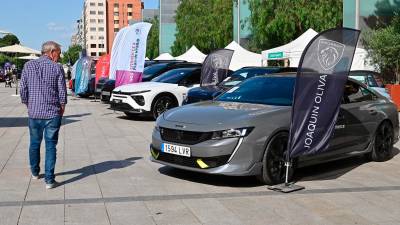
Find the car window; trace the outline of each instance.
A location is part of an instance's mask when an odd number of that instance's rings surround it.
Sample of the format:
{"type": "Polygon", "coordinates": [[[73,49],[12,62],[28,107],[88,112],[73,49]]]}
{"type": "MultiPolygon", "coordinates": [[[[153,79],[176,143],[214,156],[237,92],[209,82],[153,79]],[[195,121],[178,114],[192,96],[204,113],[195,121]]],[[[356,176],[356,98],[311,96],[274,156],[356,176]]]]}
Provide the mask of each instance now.
{"type": "Polygon", "coordinates": [[[227,87],[229,87],[234,86],[238,84],[242,81],[249,78],[259,75],[261,75],[278,72],[279,70],[279,68],[243,68],[234,72],[227,80],[220,84],[227,87]]]}
{"type": "Polygon", "coordinates": [[[255,77],[247,80],[243,82],[239,85],[232,88],[218,97],[217,100],[222,101],[251,103],[271,105],[289,106],[292,105],[293,93],[294,85],[295,81],[295,77],[285,77],[278,76],[274,77],[255,77]]]}
{"type": "Polygon", "coordinates": [[[376,97],[372,92],[365,88],[353,82],[347,82],[347,84],[345,85],[343,97],[344,104],[354,103],[361,102],[370,101],[375,99],[376,97]]]}
{"type": "Polygon", "coordinates": [[[172,69],[174,70],[170,70],[151,80],[155,82],[170,83],[174,83],[176,84],[180,82],[187,74],[192,72],[194,70],[192,69],[172,69]]]}
{"type": "Polygon", "coordinates": [[[193,85],[198,84],[200,83],[200,79],[201,71],[202,70],[198,69],[194,71],[190,74],[190,75],[184,78],[180,81],[181,84],[188,87],[193,85]]]}
{"type": "Polygon", "coordinates": [[[157,64],[149,66],[145,68],[144,69],[143,74],[143,78],[146,78],[151,76],[156,73],[157,73],[165,68],[168,65],[165,63],[161,63],[163,64],[157,64]]]}

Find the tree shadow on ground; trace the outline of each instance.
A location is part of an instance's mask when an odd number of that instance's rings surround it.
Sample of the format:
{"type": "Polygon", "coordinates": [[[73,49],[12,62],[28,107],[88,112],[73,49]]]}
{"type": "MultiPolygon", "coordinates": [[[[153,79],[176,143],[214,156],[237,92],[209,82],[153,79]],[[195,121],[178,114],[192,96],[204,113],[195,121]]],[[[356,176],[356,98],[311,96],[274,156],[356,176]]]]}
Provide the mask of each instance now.
{"type": "MultiPolygon", "coordinates": [[[[306,167],[296,170],[293,180],[298,181],[331,180],[336,179],[340,177],[363,164],[370,162],[365,156],[356,156],[354,157],[348,158],[306,167]]],[[[245,177],[227,176],[206,174],[183,170],[167,166],[164,166],[158,169],[160,173],[168,176],[193,182],[217,186],[238,187],[253,187],[262,186],[263,184],[253,177],[249,176],[245,177]]],[[[399,148],[393,147],[393,157],[400,153],[399,148]]]]}
{"type": "Polygon", "coordinates": [[[253,187],[260,186],[264,185],[258,181],[255,177],[247,176],[228,176],[208,174],[201,173],[183,170],[167,166],[159,168],[159,173],[176,178],[186,180],[191,182],[204,184],[218,186],[234,187],[241,188],[253,187]]]}
{"type": "Polygon", "coordinates": [[[118,160],[106,161],[99,163],[83,167],[79,169],[64,172],[56,173],[55,176],[68,175],[74,174],[78,175],[69,179],[59,183],[60,186],[63,185],[77,181],[83,179],[92,175],[100,174],[114,169],[120,169],[128,167],[136,163],[134,162],[143,158],[141,157],[132,157],[122,160],[118,160]]]}
{"type": "MultiPolygon", "coordinates": [[[[344,175],[354,169],[366,163],[368,163],[371,161],[365,156],[357,156],[349,158],[334,161],[316,165],[311,166],[298,169],[295,174],[294,180],[299,181],[327,180],[333,180],[338,178],[344,175]]],[[[393,147],[393,153],[392,158],[399,154],[400,152],[399,148],[393,147]]],[[[391,160],[390,158],[386,163],[391,160]]],[[[385,163],[384,161],[379,163],[385,163]]]]}
{"type": "MultiPolygon", "coordinates": [[[[16,127],[28,127],[28,117],[3,117],[1,118],[0,119],[0,128],[2,128],[9,127],[7,128],[16,127]]],[[[76,122],[80,121],[81,120],[76,120],[72,118],[78,118],[86,116],[91,115],[91,113],[82,113],[84,114],[79,114],[63,116],[63,120],[62,124],[65,125],[76,122]]]]}

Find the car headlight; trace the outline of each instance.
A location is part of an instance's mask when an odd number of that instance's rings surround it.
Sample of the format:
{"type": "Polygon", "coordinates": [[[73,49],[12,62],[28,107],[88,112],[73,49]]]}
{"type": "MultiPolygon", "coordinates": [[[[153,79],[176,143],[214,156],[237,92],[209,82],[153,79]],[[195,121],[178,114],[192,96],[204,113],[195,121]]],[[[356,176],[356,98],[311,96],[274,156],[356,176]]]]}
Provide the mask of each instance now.
{"type": "Polygon", "coordinates": [[[134,99],[134,100],[138,105],[143,106],[145,105],[145,101],[143,96],[141,95],[131,95],[132,99],[134,99]]]}
{"type": "Polygon", "coordinates": [[[230,130],[217,131],[213,132],[212,138],[210,139],[216,140],[228,138],[244,137],[248,135],[253,129],[255,127],[246,127],[247,128],[228,129],[230,130]]]}

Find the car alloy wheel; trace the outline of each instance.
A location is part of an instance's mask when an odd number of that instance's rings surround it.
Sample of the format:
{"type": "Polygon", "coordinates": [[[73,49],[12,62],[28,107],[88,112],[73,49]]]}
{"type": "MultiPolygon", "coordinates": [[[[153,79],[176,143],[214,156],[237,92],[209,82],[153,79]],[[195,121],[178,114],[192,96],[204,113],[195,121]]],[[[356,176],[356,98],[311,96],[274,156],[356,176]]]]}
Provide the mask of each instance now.
{"type": "MultiPolygon", "coordinates": [[[[263,159],[263,164],[262,173],[256,177],[261,181],[266,184],[270,185],[282,183],[285,181],[285,170],[286,172],[285,164],[285,160],[288,141],[288,133],[284,132],[280,132],[273,137],[269,142],[266,148],[263,159]]],[[[293,167],[290,167],[289,174],[289,180],[293,174],[293,167]]]]}
{"type": "Polygon", "coordinates": [[[380,124],[376,132],[372,151],[370,155],[371,160],[376,161],[383,161],[388,160],[392,156],[393,140],[394,133],[393,132],[393,128],[392,126],[389,122],[385,121],[384,122],[380,124]]]}
{"type": "Polygon", "coordinates": [[[175,107],[175,103],[173,99],[169,96],[162,96],[158,98],[157,97],[155,104],[154,102],[153,111],[153,116],[155,120],[156,118],[169,109],[175,107]]]}

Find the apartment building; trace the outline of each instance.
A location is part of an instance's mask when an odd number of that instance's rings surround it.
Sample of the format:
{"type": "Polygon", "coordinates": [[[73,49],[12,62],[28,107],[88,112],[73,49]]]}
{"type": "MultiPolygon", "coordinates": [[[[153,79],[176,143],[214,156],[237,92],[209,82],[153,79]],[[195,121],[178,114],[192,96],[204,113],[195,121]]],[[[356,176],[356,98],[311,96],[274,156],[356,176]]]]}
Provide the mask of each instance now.
{"type": "Polygon", "coordinates": [[[88,56],[95,58],[97,58],[103,54],[107,52],[107,42],[106,35],[107,37],[106,22],[106,0],[86,0],[84,6],[84,33],[85,31],[84,40],[84,44],[86,47],[88,56]]]}
{"type": "Polygon", "coordinates": [[[138,22],[142,20],[142,10],[143,6],[141,0],[107,0],[107,41],[108,51],[106,52],[111,52],[112,45],[115,36],[118,31],[124,27],[135,22],[138,22]]]}

